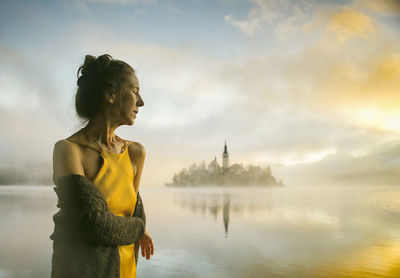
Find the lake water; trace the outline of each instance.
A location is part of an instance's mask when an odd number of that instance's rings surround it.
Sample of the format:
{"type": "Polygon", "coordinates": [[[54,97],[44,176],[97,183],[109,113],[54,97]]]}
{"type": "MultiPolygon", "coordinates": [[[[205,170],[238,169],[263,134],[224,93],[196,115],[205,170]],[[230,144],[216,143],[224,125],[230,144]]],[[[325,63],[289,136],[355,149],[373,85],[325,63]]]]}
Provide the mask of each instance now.
{"type": "MultiPolygon", "coordinates": [[[[189,278],[194,277],[361,277],[400,277],[400,190],[394,187],[376,186],[377,187],[261,188],[189,188],[185,189],[152,187],[144,187],[140,189],[147,216],[147,227],[153,238],[155,245],[154,255],[148,261],[140,255],[137,270],[137,277],[189,278]]],[[[52,215],[58,211],[56,195],[51,186],[0,186],[0,277],[50,277],[52,242],[49,237],[53,230],[52,215]]]]}

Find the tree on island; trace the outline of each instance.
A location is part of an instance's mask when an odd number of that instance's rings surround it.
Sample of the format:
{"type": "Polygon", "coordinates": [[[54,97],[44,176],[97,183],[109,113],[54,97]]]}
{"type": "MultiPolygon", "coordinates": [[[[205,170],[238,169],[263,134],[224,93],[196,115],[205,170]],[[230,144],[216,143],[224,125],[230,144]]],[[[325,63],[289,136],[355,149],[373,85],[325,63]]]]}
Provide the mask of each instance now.
{"type": "Polygon", "coordinates": [[[278,181],[272,174],[269,166],[263,169],[259,166],[248,165],[245,169],[242,164],[235,163],[229,167],[229,155],[227,151],[226,141],[223,154],[223,167],[219,166],[216,157],[209,163],[207,169],[203,160],[199,166],[194,163],[187,168],[182,169],[179,173],[175,174],[172,179],[172,183],[165,183],[166,186],[171,187],[209,186],[244,186],[248,185],[265,186],[275,186],[282,187],[284,186],[281,180],[278,181]]]}

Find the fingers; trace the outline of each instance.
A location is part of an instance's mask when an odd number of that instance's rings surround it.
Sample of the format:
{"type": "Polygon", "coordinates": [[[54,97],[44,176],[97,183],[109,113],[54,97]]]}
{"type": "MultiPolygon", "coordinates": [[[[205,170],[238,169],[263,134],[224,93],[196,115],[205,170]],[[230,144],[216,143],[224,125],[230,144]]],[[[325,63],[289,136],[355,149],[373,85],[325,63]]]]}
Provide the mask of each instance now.
{"type": "Polygon", "coordinates": [[[155,254],[154,253],[154,244],[152,238],[150,238],[151,248],[151,255],[155,254]]]}
{"type": "Polygon", "coordinates": [[[142,240],[141,243],[141,253],[142,257],[146,257],[147,261],[149,258],[149,247],[148,247],[149,245],[147,240],[142,240]]]}
{"type": "Polygon", "coordinates": [[[142,255],[144,258],[145,256],[147,260],[149,260],[152,254],[153,256],[154,252],[154,246],[152,240],[148,240],[144,242],[144,245],[142,249],[142,255]]]}
{"type": "Polygon", "coordinates": [[[151,237],[148,237],[148,238],[140,240],[140,244],[142,257],[146,257],[147,260],[149,260],[152,254],[153,256],[154,252],[154,243],[151,237]]]}
{"type": "Polygon", "coordinates": [[[150,246],[150,242],[148,241],[147,241],[146,250],[146,259],[149,260],[150,258],[150,248],[151,250],[150,246]]]}
{"type": "Polygon", "coordinates": [[[143,241],[140,241],[141,249],[141,253],[142,257],[145,257],[144,248],[144,246],[143,241]]]}

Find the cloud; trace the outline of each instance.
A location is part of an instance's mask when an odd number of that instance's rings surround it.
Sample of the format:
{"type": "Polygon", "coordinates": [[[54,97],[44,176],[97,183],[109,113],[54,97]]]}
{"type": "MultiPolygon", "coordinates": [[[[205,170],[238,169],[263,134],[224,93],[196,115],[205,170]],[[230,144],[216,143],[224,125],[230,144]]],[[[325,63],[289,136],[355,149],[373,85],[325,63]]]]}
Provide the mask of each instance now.
{"type": "Polygon", "coordinates": [[[231,79],[235,76],[239,76],[237,83],[244,90],[252,91],[251,97],[263,107],[277,106],[284,107],[304,107],[324,117],[332,117],[358,128],[370,129],[378,133],[400,133],[400,128],[398,116],[400,105],[398,94],[400,86],[399,40],[385,31],[385,26],[361,11],[356,10],[353,6],[343,6],[320,11],[313,20],[302,26],[302,31],[313,30],[317,36],[304,50],[287,56],[281,55],[257,57],[248,59],[240,65],[233,68],[226,76],[231,79]]]}
{"type": "Polygon", "coordinates": [[[353,8],[346,7],[342,7],[339,11],[335,12],[330,15],[328,26],[326,27],[328,31],[333,32],[338,37],[339,41],[345,41],[351,38],[356,37],[364,39],[370,38],[376,33],[377,29],[376,25],[372,18],[368,16],[364,13],[353,8]]]}
{"type": "Polygon", "coordinates": [[[242,109],[248,113],[260,116],[243,122],[252,123],[253,132],[247,130],[243,133],[245,140],[252,141],[257,148],[254,152],[247,150],[246,160],[264,163],[268,161],[284,163],[304,162],[323,157],[329,153],[348,154],[366,154],[375,145],[396,138],[400,133],[400,100],[398,96],[400,86],[399,41],[386,32],[385,26],[371,16],[351,6],[337,6],[319,10],[311,22],[301,26],[302,31],[312,31],[317,36],[301,51],[288,55],[268,55],[249,57],[241,62],[229,67],[223,74],[223,78],[232,82],[247,94],[242,109]],[[282,112],[274,114],[274,110],[282,112]]]}
{"type": "Polygon", "coordinates": [[[1,99],[0,104],[0,109],[15,109],[16,113],[20,110],[25,111],[38,111],[49,116],[53,116],[59,112],[64,99],[59,99],[63,94],[64,90],[58,87],[59,82],[63,75],[64,71],[60,70],[55,72],[53,69],[58,65],[56,61],[47,61],[44,64],[41,60],[42,55],[50,54],[50,52],[43,54],[38,54],[33,56],[25,55],[21,52],[2,46],[0,49],[0,61],[2,61],[2,65],[0,68],[0,95],[1,99]]]}
{"type": "Polygon", "coordinates": [[[370,0],[350,1],[346,5],[341,5],[336,2],[324,2],[308,0],[298,1],[284,0],[286,1],[279,1],[249,0],[253,7],[248,12],[246,19],[237,19],[235,15],[229,14],[224,17],[225,21],[251,37],[259,33],[264,33],[269,30],[273,31],[279,39],[284,39],[304,35],[305,33],[318,31],[334,33],[342,42],[352,38],[370,39],[375,34],[380,31],[375,21],[369,14],[370,12],[400,15],[400,5],[398,1],[390,0],[374,1],[370,0]],[[325,28],[321,30],[321,26],[325,26],[325,28]]]}
{"type": "Polygon", "coordinates": [[[236,20],[233,15],[225,15],[225,21],[238,28],[245,33],[250,36],[254,35],[256,31],[263,31],[266,24],[270,25],[279,38],[283,38],[290,33],[297,30],[299,24],[309,19],[307,14],[310,10],[310,5],[303,1],[299,2],[290,0],[278,1],[274,0],[270,1],[256,0],[250,0],[253,6],[248,13],[246,20],[236,20]]]}
{"type": "Polygon", "coordinates": [[[398,122],[398,115],[400,107],[400,101],[398,97],[398,89],[400,85],[400,67],[399,58],[400,52],[396,43],[383,39],[374,42],[370,47],[357,43],[352,44],[342,49],[336,49],[326,48],[322,45],[308,50],[299,57],[298,63],[294,63],[289,66],[287,77],[292,79],[291,89],[295,92],[294,98],[298,103],[303,103],[315,111],[334,117],[353,124],[359,127],[389,132],[400,133],[398,122]],[[302,86],[297,86],[299,81],[302,86]]]}
{"type": "MultiPolygon", "coordinates": [[[[0,72],[0,115],[2,126],[7,131],[1,139],[0,157],[2,161],[0,166],[17,163],[18,167],[23,167],[24,163],[35,164],[48,163],[52,158],[52,148],[55,142],[65,136],[72,128],[67,126],[72,122],[70,117],[68,117],[67,109],[60,92],[60,88],[56,86],[57,80],[56,75],[50,67],[46,69],[46,62],[33,63],[21,52],[1,45],[0,50],[0,59],[1,63],[0,72]]],[[[60,70],[61,75],[64,71],[60,70]]]]}
{"type": "Polygon", "coordinates": [[[233,15],[229,14],[231,15],[226,15],[224,18],[224,20],[231,24],[233,26],[237,27],[242,31],[248,35],[250,36],[254,35],[255,31],[258,29],[260,29],[260,23],[261,23],[260,19],[256,18],[249,20],[244,20],[240,21],[233,19],[233,15]]]}

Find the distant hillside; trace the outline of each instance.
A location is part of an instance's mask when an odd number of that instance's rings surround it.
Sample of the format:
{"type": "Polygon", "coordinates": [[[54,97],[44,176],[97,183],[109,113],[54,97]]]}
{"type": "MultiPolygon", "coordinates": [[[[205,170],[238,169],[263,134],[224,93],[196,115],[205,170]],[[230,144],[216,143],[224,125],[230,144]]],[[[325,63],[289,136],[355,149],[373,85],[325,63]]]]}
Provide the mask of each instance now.
{"type": "Polygon", "coordinates": [[[20,165],[4,165],[0,166],[0,185],[11,185],[22,184],[26,185],[30,184],[39,185],[53,185],[52,176],[52,168],[51,164],[31,165],[22,164],[20,165]]]}

